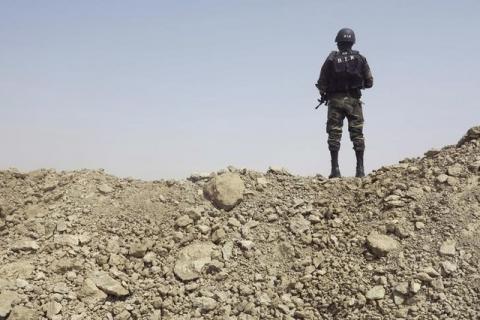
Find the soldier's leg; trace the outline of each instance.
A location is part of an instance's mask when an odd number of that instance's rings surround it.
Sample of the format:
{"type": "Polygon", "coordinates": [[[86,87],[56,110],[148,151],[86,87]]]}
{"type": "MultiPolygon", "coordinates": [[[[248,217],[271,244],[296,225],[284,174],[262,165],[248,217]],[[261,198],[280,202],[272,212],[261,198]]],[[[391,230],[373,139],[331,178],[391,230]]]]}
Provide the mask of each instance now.
{"type": "Polygon", "coordinates": [[[345,117],[344,111],[341,109],[336,107],[334,103],[330,102],[328,107],[328,111],[327,122],[326,130],[328,134],[328,146],[330,151],[339,151],[340,147],[342,135],[343,121],[345,117]]]}
{"type": "Polygon", "coordinates": [[[347,115],[349,124],[350,140],[351,138],[356,155],[357,162],[356,169],[356,177],[364,177],[364,166],[363,161],[365,145],[363,133],[363,126],[364,122],[362,108],[360,100],[356,99],[352,104],[352,112],[347,115]]]}
{"type": "Polygon", "coordinates": [[[365,148],[365,144],[363,132],[364,119],[363,117],[362,106],[359,99],[353,99],[352,106],[352,111],[347,114],[348,123],[348,127],[350,135],[350,138],[353,144],[354,151],[363,151],[365,148]]]}
{"type": "Polygon", "coordinates": [[[345,115],[342,109],[335,107],[335,102],[330,102],[328,108],[327,132],[328,134],[328,143],[331,156],[331,172],[328,178],[333,178],[341,176],[338,163],[338,152],[339,152],[342,134],[343,122],[345,115]]]}

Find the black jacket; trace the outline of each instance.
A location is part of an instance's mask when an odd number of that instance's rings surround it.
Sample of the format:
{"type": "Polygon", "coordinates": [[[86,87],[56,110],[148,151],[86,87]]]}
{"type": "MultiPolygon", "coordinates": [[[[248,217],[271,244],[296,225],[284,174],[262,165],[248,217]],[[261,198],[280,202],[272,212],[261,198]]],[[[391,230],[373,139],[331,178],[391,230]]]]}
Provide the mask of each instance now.
{"type": "Polygon", "coordinates": [[[373,86],[373,77],[369,66],[365,57],[361,55],[358,51],[349,50],[347,51],[334,51],[328,56],[321,69],[320,76],[317,83],[317,87],[320,91],[321,94],[346,93],[353,97],[360,98],[361,96],[361,89],[370,88],[373,86]]]}

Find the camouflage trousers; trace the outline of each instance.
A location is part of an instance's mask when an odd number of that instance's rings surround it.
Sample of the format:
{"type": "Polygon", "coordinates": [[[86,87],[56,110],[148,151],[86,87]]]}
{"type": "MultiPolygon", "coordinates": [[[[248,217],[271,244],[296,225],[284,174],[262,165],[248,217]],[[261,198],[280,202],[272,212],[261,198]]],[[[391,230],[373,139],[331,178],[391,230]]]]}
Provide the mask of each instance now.
{"type": "Polygon", "coordinates": [[[363,132],[363,124],[364,122],[362,110],[362,104],[360,99],[354,98],[344,94],[335,94],[330,97],[328,105],[328,117],[326,130],[328,134],[328,140],[329,150],[334,151],[338,151],[340,148],[343,124],[345,117],[348,119],[348,129],[350,134],[350,138],[353,143],[353,149],[357,151],[363,151],[365,147],[363,132]]]}

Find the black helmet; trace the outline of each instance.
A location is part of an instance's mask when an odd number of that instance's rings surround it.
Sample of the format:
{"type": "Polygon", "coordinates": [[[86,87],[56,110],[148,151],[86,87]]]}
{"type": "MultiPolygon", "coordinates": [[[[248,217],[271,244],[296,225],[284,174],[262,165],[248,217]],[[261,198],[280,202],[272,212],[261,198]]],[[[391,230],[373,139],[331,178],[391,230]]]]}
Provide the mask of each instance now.
{"type": "Polygon", "coordinates": [[[337,34],[336,39],[335,37],[335,42],[348,42],[354,44],[355,42],[355,34],[353,30],[348,28],[342,28],[337,34]]]}

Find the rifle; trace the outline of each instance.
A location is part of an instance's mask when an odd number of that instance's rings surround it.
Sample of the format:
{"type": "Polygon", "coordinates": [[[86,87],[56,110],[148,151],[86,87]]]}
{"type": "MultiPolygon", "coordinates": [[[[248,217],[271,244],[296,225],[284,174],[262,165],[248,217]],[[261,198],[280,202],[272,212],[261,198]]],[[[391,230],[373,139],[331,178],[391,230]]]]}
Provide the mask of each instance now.
{"type": "Polygon", "coordinates": [[[322,94],[321,97],[321,99],[317,99],[317,101],[320,103],[314,108],[317,109],[323,104],[327,105],[328,103],[328,99],[327,94],[322,94]]]}
{"type": "MultiPolygon", "coordinates": [[[[320,103],[314,108],[317,109],[323,104],[327,105],[328,101],[328,98],[326,93],[322,93],[324,94],[321,94],[321,99],[317,99],[317,101],[320,103]]],[[[320,92],[320,87],[319,83],[316,83],[315,85],[320,92]]]]}

